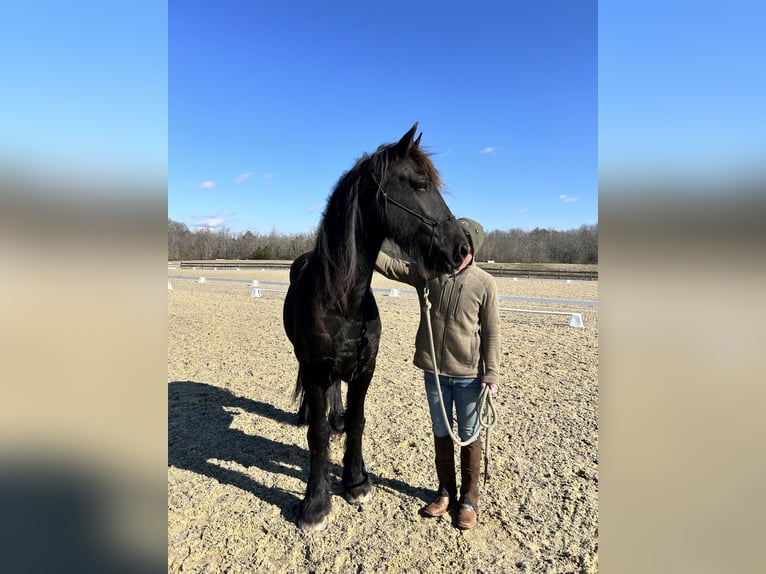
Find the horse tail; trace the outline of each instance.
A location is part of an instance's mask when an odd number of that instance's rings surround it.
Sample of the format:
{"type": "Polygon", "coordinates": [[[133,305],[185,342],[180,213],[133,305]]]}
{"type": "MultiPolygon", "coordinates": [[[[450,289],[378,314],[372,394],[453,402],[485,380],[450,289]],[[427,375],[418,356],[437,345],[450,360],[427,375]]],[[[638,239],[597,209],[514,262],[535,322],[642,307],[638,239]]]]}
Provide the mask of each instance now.
{"type": "Polygon", "coordinates": [[[300,405],[298,411],[297,425],[301,426],[308,424],[308,405],[305,396],[305,391],[302,380],[302,369],[299,367],[295,388],[293,392],[293,401],[299,401],[300,405]]]}
{"type": "MultiPolygon", "coordinates": [[[[340,380],[337,380],[326,389],[328,423],[334,432],[339,434],[344,432],[345,426],[345,412],[343,406],[340,380]]],[[[293,395],[293,401],[300,401],[297,416],[297,426],[308,425],[309,407],[302,380],[300,367],[293,395]]]]}
{"type": "Polygon", "coordinates": [[[340,380],[336,380],[327,390],[328,413],[328,420],[331,427],[334,432],[339,434],[344,432],[345,426],[345,415],[342,400],[341,385],[340,380]]]}

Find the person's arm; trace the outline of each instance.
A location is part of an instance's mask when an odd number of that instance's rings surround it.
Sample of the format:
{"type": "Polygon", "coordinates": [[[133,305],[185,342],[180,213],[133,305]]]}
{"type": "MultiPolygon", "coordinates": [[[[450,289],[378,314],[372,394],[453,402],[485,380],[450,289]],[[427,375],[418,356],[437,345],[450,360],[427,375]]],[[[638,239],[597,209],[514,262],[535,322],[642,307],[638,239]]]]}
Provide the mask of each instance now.
{"type": "Polygon", "coordinates": [[[498,290],[493,278],[489,283],[485,293],[485,299],[482,303],[480,311],[480,317],[482,328],[482,340],[483,358],[485,370],[482,380],[482,386],[491,385],[492,395],[496,394],[500,379],[499,374],[500,352],[501,347],[498,290]]]}
{"type": "Polygon", "coordinates": [[[390,279],[406,283],[413,286],[417,286],[421,285],[423,281],[421,272],[419,267],[415,264],[405,260],[393,258],[380,250],[375,263],[375,270],[390,279]]]}

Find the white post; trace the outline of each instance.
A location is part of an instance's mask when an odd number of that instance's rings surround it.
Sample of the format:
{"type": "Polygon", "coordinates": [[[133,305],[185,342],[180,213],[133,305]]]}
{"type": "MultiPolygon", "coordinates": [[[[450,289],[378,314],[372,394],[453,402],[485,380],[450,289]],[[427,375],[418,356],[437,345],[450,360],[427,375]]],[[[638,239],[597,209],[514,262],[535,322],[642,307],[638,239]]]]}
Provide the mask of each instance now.
{"type": "Polygon", "coordinates": [[[571,322],[570,320],[569,326],[574,327],[582,328],[584,327],[581,315],[580,313],[572,313],[571,322]]]}

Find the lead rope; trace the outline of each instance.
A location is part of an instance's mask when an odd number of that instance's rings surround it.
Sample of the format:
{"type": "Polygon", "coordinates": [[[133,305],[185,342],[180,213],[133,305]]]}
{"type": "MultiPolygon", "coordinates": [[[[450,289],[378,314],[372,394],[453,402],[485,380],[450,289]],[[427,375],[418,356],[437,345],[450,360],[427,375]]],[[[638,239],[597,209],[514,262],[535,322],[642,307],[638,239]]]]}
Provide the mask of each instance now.
{"type": "Polygon", "coordinates": [[[489,385],[485,386],[480,393],[478,409],[479,415],[479,425],[475,432],[466,441],[462,441],[454,433],[449,423],[450,419],[447,415],[441,390],[430,315],[431,304],[429,298],[429,290],[426,284],[423,291],[424,310],[429,337],[429,341],[434,373],[436,378],[436,386],[440,404],[441,413],[450,437],[455,444],[462,447],[473,443],[480,434],[482,429],[486,429],[484,452],[484,484],[488,480],[489,474],[490,429],[497,424],[497,415],[489,385]]]}

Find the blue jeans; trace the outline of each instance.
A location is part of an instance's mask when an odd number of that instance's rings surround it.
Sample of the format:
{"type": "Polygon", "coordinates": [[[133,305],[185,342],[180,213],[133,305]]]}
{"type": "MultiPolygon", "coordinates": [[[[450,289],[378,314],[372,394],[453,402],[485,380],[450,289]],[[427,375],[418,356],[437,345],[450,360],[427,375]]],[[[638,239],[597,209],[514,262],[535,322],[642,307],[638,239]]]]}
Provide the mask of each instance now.
{"type": "MultiPolygon", "coordinates": [[[[462,378],[440,375],[440,384],[445,410],[449,419],[450,428],[454,428],[453,423],[453,405],[457,419],[458,435],[461,441],[465,441],[477,430],[479,422],[478,401],[481,391],[481,378],[462,378]]],[[[448,436],[448,429],[443,420],[436,383],[435,373],[428,371],[424,371],[425,388],[431,417],[433,434],[438,437],[448,436]]]]}

